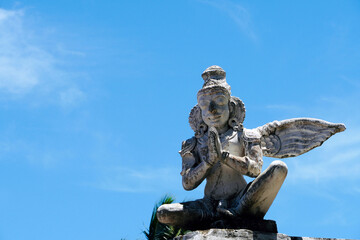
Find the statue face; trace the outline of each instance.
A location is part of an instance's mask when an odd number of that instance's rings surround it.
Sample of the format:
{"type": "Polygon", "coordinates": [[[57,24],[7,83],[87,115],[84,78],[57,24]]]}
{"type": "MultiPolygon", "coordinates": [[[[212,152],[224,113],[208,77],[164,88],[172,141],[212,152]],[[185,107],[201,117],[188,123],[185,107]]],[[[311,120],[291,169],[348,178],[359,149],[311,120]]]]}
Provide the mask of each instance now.
{"type": "Polygon", "coordinates": [[[202,95],[198,97],[198,104],[201,109],[202,115],[203,120],[209,127],[222,128],[227,126],[230,112],[229,109],[229,97],[221,91],[212,91],[202,95]]]}

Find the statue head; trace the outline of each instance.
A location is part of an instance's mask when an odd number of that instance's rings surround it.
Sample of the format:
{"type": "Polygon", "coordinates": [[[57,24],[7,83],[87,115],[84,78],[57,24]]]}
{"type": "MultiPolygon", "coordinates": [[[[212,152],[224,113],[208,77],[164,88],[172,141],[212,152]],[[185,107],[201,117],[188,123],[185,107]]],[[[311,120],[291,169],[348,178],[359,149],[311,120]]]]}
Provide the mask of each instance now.
{"type": "Polygon", "coordinates": [[[197,95],[198,104],[193,108],[190,114],[189,121],[190,125],[195,132],[195,137],[201,137],[206,132],[209,127],[214,127],[218,129],[226,129],[230,127],[237,131],[241,129],[245,114],[245,108],[243,102],[238,98],[231,96],[231,88],[226,81],[226,73],[220,66],[211,66],[204,71],[202,75],[204,82],[202,89],[200,89],[197,95]]]}

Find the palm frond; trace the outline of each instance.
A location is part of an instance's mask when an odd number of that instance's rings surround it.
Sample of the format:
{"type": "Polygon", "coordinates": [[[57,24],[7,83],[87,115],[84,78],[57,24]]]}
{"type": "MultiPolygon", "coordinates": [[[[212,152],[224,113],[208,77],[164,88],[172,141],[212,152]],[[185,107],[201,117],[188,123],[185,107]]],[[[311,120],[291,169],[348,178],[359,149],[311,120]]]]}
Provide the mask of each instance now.
{"type": "Polygon", "coordinates": [[[158,208],[159,207],[164,204],[169,204],[174,202],[175,200],[174,198],[168,195],[165,195],[155,206],[153,209],[150,222],[149,228],[143,231],[143,233],[145,236],[147,240],[165,240],[172,239],[177,236],[185,233],[186,230],[176,227],[160,223],[157,219],[156,213],[158,208]]]}

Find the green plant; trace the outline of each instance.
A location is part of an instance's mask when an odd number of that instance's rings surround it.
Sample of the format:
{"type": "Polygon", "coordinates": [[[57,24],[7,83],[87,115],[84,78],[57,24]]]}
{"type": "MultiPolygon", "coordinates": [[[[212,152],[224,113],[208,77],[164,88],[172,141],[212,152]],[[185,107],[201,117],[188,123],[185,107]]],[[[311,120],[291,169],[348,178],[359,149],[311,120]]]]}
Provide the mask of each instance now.
{"type": "Polygon", "coordinates": [[[165,195],[155,206],[153,209],[149,227],[147,230],[143,231],[144,235],[145,235],[147,240],[165,240],[172,239],[177,236],[185,234],[187,230],[177,227],[167,225],[159,222],[156,215],[157,208],[163,204],[169,204],[174,202],[176,200],[172,197],[167,195],[165,195]]]}

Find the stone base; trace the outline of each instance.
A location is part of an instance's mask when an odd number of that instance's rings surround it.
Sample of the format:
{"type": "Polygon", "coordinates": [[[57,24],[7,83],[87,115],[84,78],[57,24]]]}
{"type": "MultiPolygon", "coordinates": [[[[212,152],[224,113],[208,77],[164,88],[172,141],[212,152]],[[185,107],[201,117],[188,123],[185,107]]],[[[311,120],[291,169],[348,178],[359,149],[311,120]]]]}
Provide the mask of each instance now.
{"type": "MultiPolygon", "coordinates": [[[[232,220],[219,220],[215,222],[210,225],[210,228],[215,229],[246,229],[254,231],[259,231],[266,232],[277,233],[277,225],[275,221],[271,220],[248,219],[234,219],[232,220]]],[[[195,230],[204,230],[209,229],[209,225],[207,228],[197,229],[195,230]]]]}
{"type": "Polygon", "coordinates": [[[345,240],[338,238],[321,238],[299,237],[291,237],[281,233],[274,233],[254,231],[249,230],[245,229],[211,229],[207,230],[200,230],[188,233],[182,236],[177,237],[173,239],[180,240],[219,240],[223,239],[236,240],[234,239],[241,240],[345,240]]]}
{"type": "Polygon", "coordinates": [[[288,236],[284,234],[278,233],[274,233],[255,231],[244,229],[211,229],[207,230],[202,230],[194,231],[178,237],[173,239],[180,240],[224,240],[222,239],[231,240],[340,240],[342,239],[328,238],[321,238],[299,237],[294,237],[288,236]]]}

